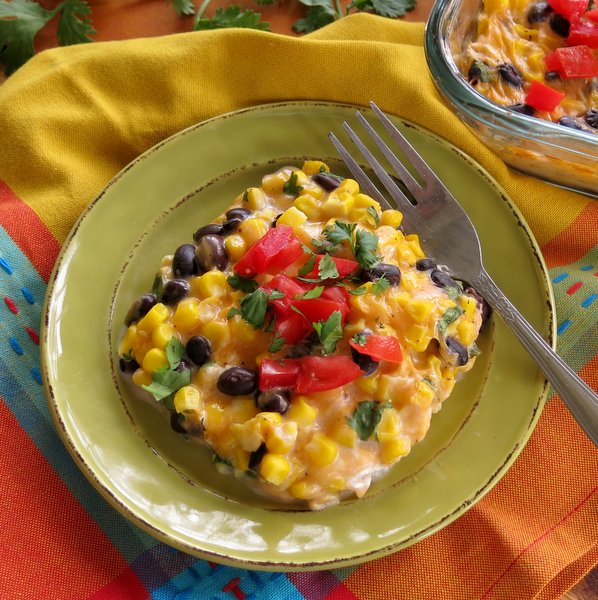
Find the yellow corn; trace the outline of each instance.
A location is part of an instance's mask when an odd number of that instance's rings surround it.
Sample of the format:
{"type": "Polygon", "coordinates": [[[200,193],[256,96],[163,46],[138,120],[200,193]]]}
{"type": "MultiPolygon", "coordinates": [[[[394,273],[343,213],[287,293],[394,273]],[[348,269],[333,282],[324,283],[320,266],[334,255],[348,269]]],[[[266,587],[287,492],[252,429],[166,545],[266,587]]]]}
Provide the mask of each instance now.
{"type": "Polygon", "coordinates": [[[266,198],[263,190],[259,188],[255,187],[249,187],[246,191],[243,197],[244,204],[248,209],[256,211],[265,209],[266,204],[266,198]]]}
{"type": "Polygon", "coordinates": [[[170,315],[170,309],[162,303],[156,303],[137,324],[138,330],[144,331],[150,333],[157,327],[168,319],[170,315]]]}
{"type": "Polygon", "coordinates": [[[282,455],[272,453],[268,453],[264,455],[260,464],[260,475],[266,480],[276,486],[280,486],[287,478],[290,472],[291,465],[289,461],[282,455]]]}
{"type": "Polygon", "coordinates": [[[154,346],[161,349],[165,349],[167,345],[170,341],[173,336],[179,338],[173,327],[170,323],[161,323],[152,333],[152,342],[154,346]]]}
{"type": "Polygon", "coordinates": [[[238,234],[231,234],[225,238],[225,247],[228,254],[231,259],[236,262],[245,254],[247,250],[247,246],[242,236],[238,234]]]}
{"type": "Polygon", "coordinates": [[[177,413],[181,413],[187,411],[199,412],[201,408],[201,392],[195,386],[187,385],[180,388],[176,392],[173,400],[175,409],[177,413]]]}
{"type": "Polygon", "coordinates": [[[265,441],[267,449],[271,452],[278,454],[287,454],[294,446],[297,438],[298,430],[297,423],[293,421],[287,421],[273,427],[266,437],[265,441]]]}
{"type": "Polygon", "coordinates": [[[118,348],[118,352],[119,356],[122,356],[130,354],[136,344],[137,336],[137,327],[138,326],[134,325],[129,326],[122,339],[120,343],[118,348]]]}
{"type": "Polygon", "coordinates": [[[288,489],[289,493],[294,497],[298,499],[303,499],[305,500],[313,498],[317,495],[318,491],[316,484],[310,483],[306,479],[302,479],[294,482],[288,489]]]}
{"type": "Polygon", "coordinates": [[[306,194],[302,194],[296,198],[293,202],[293,206],[300,211],[304,213],[307,217],[313,221],[319,220],[320,216],[320,211],[319,204],[316,199],[311,196],[306,194]]]}
{"type": "Polygon", "coordinates": [[[179,302],[174,312],[173,321],[174,325],[179,331],[189,333],[193,331],[201,322],[199,315],[199,311],[200,301],[195,298],[185,298],[179,302]]]}
{"type": "Polygon", "coordinates": [[[249,248],[265,235],[269,228],[268,224],[261,219],[253,217],[245,220],[239,225],[238,232],[245,242],[248,248],[249,248]]]}
{"type": "Polygon", "coordinates": [[[338,453],[338,447],[335,441],[318,431],[316,431],[310,441],[305,447],[305,451],[310,461],[313,464],[320,467],[329,465],[336,460],[338,453]]]}
{"type": "Polygon", "coordinates": [[[354,196],[355,208],[366,208],[372,207],[379,213],[381,213],[381,207],[379,203],[368,195],[361,193],[359,193],[354,196]]]}
{"type": "Polygon", "coordinates": [[[421,380],[417,385],[416,392],[412,399],[412,403],[416,404],[423,409],[428,409],[434,399],[435,393],[432,387],[427,383],[421,380]]]}
{"type": "Polygon", "coordinates": [[[133,383],[138,386],[149,385],[152,381],[152,374],[145,370],[140,368],[133,373],[132,378],[133,383]]]}
{"type": "Polygon", "coordinates": [[[308,195],[316,199],[320,199],[324,194],[323,189],[315,183],[310,181],[307,185],[302,186],[302,195],[308,195]]]}
{"type": "Polygon", "coordinates": [[[229,322],[232,337],[236,340],[244,344],[254,343],[259,338],[259,332],[253,328],[250,324],[238,315],[235,315],[229,322]]]}
{"type": "Polygon", "coordinates": [[[379,442],[384,443],[393,440],[400,434],[402,429],[400,417],[396,410],[389,408],[382,411],[381,417],[376,429],[376,436],[379,442]]]}
{"type": "Polygon", "coordinates": [[[432,338],[432,333],[431,329],[427,324],[415,323],[408,330],[405,336],[405,341],[410,347],[419,352],[424,352],[428,346],[432,338]]]}
{"type": "Polygon", "coordinates": [[[249,452],[256,451],[261,445],[264,440],[261,430],[260,424],[254,419],[250,419],[244,423],[236,423],[231,425],[231,432],[237,439],[243,449],[249,452]]]}
{"type": "Polygon", "coordinates": [[[213,432],[222,430],[230,426],[228,416],[226,411],[220,404],[212,402],[206,402],[204,406],[204,417],[206,430],[213,432]]]}
{"type": "Polygon", "coordinates": [[[459,298],[459,302],[464,311],[464,317],[469,320],[473,321],[477,306],[477,302],[472,296],[466,295],[461,295],[459,298]]]}
{"type": "Polygon", "coordinates": [[[236,446],[233,450],[231,458],[231,461],[235,469],[237,469],[240,471],[247,471],[249,467],[249,460],[250,456],[249,452],[245,450],[239,446],[236,446]]]}
{"type": "Polygon", "coordinates": [[[211,321],[202,325],[200,330],[202,335],[206,337],[212,344],[215,348],[219,348],[227,344],[230,338],[230,334],[228,324],[218,321],[211,321]]]}
{"type": "Polygon", "coordinates": [[[321,216],[326,219],[335,218],[348,218],[352,213],[354,202],[353,196],[348,193],[334,191],[329,194],[327,199],[321,205],[321,216]]]}
{"type": "Polygon", "coordinates": [[[395,380],[396,378],[390,375],[384,374],[379,376],[377,389],[376,389],[374,397],[378,402],[386,402],[391,400],[393,395],[394,387],[396,382],[395,380]]]}
{"type": "Polygon", "coordinates": [[[253,398],[242,397],[231,400],[226,409],[228,414],[233,422],[242,423],[249,421],[257,414],[258,410],[253,398]]]}
{"type": "Polygon", "coordinates": [[[468,347],[474,342],[477,336],[476,326],[470,321],[463,319],[461,319],[457,326],[457,334],[464,346],[468,347]]]}
{"type": "Polygon", "coordinates": [[[425,254],[421,248],[419,237],[417,234],[410,234],[404,237],[411,250],[417,259],[425,258],[425,254]]]}
{"type": "Polygon", "coordinates": [[[357,432],[353,428],[349,426],[347,422],[343,421],[334,426],[330,433],[332,439],[339,444],[348,448],[354,448],[357,443],[357,432]]]}
{"type": "Polygon", "coordinates": [[[216,319],[223,307],[221,300],[213,296],[211,296],[200,301],[197,307],[197,315],[201,322],[206,323],[216,319]]]}
{"type": "Polygon", "coordinates": [[[403,219],[403,215],[399,210],[389,209],[382,212],[381,219],[381,225],[388,226],[395,228],[395,229],[401,225],[403,219]]]}
{"type": "Polygon", "coordinates": [[[266,175],[262,180],[262,189],[268,194],[273,195],[277,195],[281,193],[284,185],[287,179],[282,171],[277,173],[266,175]]]}
{"type": "Polygon", "coordinates": [[[350,178],[345,178],[339,185],[338,190],[350,193],[353,196],[359,193],[359,184],[354,180],[350,178]]]}
{"type": "Polygon", "coordinates": [[[409,453],[411,448],[410,441],[404,437],[400,437],[383,443],[380,447],[380,459],[385,464],[391,464],[409,453]]]}
{"type": "Polygon", "coordinates": [[[302,170],[305,174],[310,176],[322,172],[329,172],[329,167],[324,163],[320,161],[314,160],[308,160],[303,163],[302,170]]]}
{"type": "Polygon", "coordinates": [[[306,427],[313,424],[318,413],[318,409],[307,402],[304,396],[297,396],[293,401],[287,413],[286,417],[301,427],[306,427]]]}
{"type": "Polygon", "coordinates": [[[368,395],[373,396],[378,386],[378,373],[374,373],[369,376],[360,377],[355,380],[355,385],[363,392],[368,395]]]}
{"type": "Polygon", "coordinates": [[[288,225],[294,228],[299,226],[306,222],[307,216],[297,208],[294,206],[292,206],[282,213],[277,222],[277,223],[284,224],[288,225]]]}
{"type": "Polygon", "coordinates": [[[337,493],[344,489],[346,487],[346,483],[344,479],[340,477],[335,477],[330,480],[327,487],[331,491],[337,493]]]}
{"type": "Polygon", "coordinates": [[[413,299],[406,302],[404,306],[405,310],[413,320],[413,321],[421,323],[428,321],[433,309],[433,305],[430,301],[418,299],[413,299]]]}
{"type": "Polygon", "coordinates": [[[152,373],[158,369],[164,366],[168,365],[168,362],[165,351],[159,348],[153,348],[144,355],[142,366],[145,371],[152,373]]]}
{"type": "Polygon", "coordinates": [[[194,277],[191,281],[191,289],[194,295],[202,299],[204,299],[212,296],[215,297],[220,298],[227,294],[231,287],[228,284],[226,275],[221,270],[211,270],[198,277],[194,277]]]}

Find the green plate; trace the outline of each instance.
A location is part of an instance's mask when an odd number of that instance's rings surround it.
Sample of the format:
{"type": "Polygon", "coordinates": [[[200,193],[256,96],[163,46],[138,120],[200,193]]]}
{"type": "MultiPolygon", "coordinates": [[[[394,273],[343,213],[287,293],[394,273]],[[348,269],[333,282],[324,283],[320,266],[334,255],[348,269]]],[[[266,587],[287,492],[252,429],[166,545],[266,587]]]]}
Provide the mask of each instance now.
{"type": "MultiPolygon", "coordinates": [[[[83,472],[114,507],[154,537],[191,554],[222,563],[256,569],[281,570],[319,569],[350,565],[402,549],[441,529],[466,511],[498,481],[522,449],[541,412],[547,388],[543,375],[499,318],[494,316],[480,342],[482,352],[473,370],[465,376],[433,421],[428,436],[361,500],[348,501],[320,512],[296,510],[272,503],[246,490],[238,480],[217,474],[206,449],[177,435],[153,406],[136,396],[120,376],[114,356],[125,313],[134,298],[150,288],[160,258],[191,238],[195,229],[219,215],[244,188],[260,183],[261,176],[285,164],[301,165],[304,158],[319,158],[342,170],[326,134],[354,117],[355,107],[301,102],[260,106],[217,117],[182,131],[142,155],[115,177],[77,222],[57,262],[46,301],[42,348],[44,381],[50,409],[61,437],[83,472]]],[[[452,146],[428,132],[394,119],[459,199],[479,231],[488,272],[532,324],[547,338],[554,339],[552,297],[544,264],[533,238],[515,207],[481,167],[452,146]]]]}

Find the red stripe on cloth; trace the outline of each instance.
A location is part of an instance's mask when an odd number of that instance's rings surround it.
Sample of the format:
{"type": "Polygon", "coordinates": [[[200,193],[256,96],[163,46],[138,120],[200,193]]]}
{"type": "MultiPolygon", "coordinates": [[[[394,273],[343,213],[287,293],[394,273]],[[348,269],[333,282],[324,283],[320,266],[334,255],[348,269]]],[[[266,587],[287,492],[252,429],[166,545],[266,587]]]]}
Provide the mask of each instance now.
{"type": "Polygon", "coordinates": [[[4,182],[0,180],[0,223],[30,261],[45,282],[49,280],[50,274],[60,248],[59,244],[36,213],[11,190],[4,182]]]}
{"type": "Polygon", "coordinates": [[[590,251],[598,242],[598,230],[596,226],[598,222],[598,202],[590,202],[579,214],[570,225],[565,228],[562,232],[553,238],[542,247],[542,253],[549,268],[566,265],[578,261],[590,251]]]}
{"type": "Polygon", "coordinates": [[[0,398],[0,462],[2,466],[2,496],[0,500],[0,522],[2,526],[0,572],[0,597],[5,598],[50,598],[54,600],[71,600],[75,598],[86,598],[119,578],[128,568],[127,562],[110,540],[71,493],[0,398]]]}
{"type": "MultiPolygon", "coordinates": [[[[359,600],[358,596],[357,596],[349,589],[343,584],[340,584],[326,596],[324,600],[359,600]]],[[[390,596],[386,597],[390,600],[390,596]]]]}
{"type": "Polygon", "coordinates": [[[88,600],[146,600],[150,597],[150,593],[143,585],[131,568],[127,568],[124,572],[106,586],[89,597],[88,600]]]}

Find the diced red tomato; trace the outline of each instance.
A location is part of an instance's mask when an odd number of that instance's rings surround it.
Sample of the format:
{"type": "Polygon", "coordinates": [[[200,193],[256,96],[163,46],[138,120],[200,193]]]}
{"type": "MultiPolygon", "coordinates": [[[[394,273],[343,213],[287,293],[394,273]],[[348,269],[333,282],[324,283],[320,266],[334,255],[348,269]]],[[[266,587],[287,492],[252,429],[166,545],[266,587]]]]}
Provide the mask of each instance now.
{"type": "Polygon", "coordinates": [[[264,358],[261,363],[259,369],[259,390],[264,391],[277,387],[290,388],[295,388],[301,370],[299,359],[291,359],[277,360],[264,358]]]}
{"type": "Polygon", "coordinates": [[[537,81],[533,81],[531,84],[525,99],[526,104],[540,111],[552,112],[561,101],[565,98],[566,94],[560,92],[537,81]]]}
{"type": "Polygon", "coordinates": [[[235,272],[244,277],[251,277],[261,273],[276,273],[282,270],[300,258],[303,253],[303,249],[300,241],[290,226],[282,224],[271,229],[249,249],[245,256],[238,261],[234,267],[235,272]]]}
{"type": "Polygon", "coordinates": [[[298,359],[301,365],[300,372],[295,388],[298,393],[306,393],[330,390],[340,387],[363,375],[363,371],[347,356],[341,355],[339,356],[309,356],[298,359]]]}
{"type": "Polygon", "coordinates": [[[261,287],[266,290],[277,290],[284,294],[283,298],[271,300],[270,303],[278,316],[286,316],[290,309],[291,302],[296,296],[300,296],[314,287],[313,284],[306,283],[290,277],[284,273],[273,276],[272,280],[261,287]]]}
{"type": "Polygon", "coordinates": [[[591,10],[584,13],[584,17],[589,19],[594,22],[598,23],[598,8],[596,8],[591,10]]]}
{"type": "Polygon", "coordinates": [[[364,344],[360,344],[352,340],[349,342],[351,346],[360,353],[368,355],[377,360],[384,360],[395,363],[400,363],[403,357],[400,344],[397,339],[391,336],[368,335],[364,344]]]}
{"type": "Polygon", "coordinates": [[[587,8],[587,0],[548,0],[549,5],[553,8],[555,12],[559,13],[570,21],[577,19],[584,13],[587,8]]]}
{"type": "Polygon", "coordinates": [[[294,344],[305,338],[313,329],[311,324],[301,315],[290,309],[286,314],[282,314],[276,318],[275,333],[278,338],[284,338],[286,344],[294,344]]]}
{"type": "Polygon", "coordinates": [[[340,312],[343,321],[348,311],[348,307],[345,303],[341,303],[331,300],[319,298],[310,299],[293,300],[292,304],[303,314],[309,323],[315,323],[325,321],[336,311],[340,312]]]}
{"type": "Polygon", "coordinates": [[[350,310],[349,300],[350,296],[346,288],[339,286],[330,286],[323,291],[320,298],[337,302],[341,307],[342,305],[341,311],[343,322],[346,318],[350,310]]]}
{"type": "Polygon", "coordinates": [[[591,48],[598,48],[598,23],[582,19],[571,22],[567,44],[571,46],[585,45],[591,48]]]}
{"type": "MultiPolygon", "coordinates": [[[[340,278],[346,277],[356,271],[359,265],[356,261],[331,256],[331,257],[335,264],[340,278]]],[[[318,278],[319,276],[318,271],[320,263],[324,256],[322,255],[317,255],[315,262],[314,269],[304,277],[309,278],[318,278]]]]}
{"type": "Polygon", "coordinates": [[[558,72],[564,78],[590,78],[598,76],[598,63],[592,51],[588,46],[581,45],[575,46],[559,48],[552,53],[547,54],[545,58],[545,62],[549,70],[558,72]]]}

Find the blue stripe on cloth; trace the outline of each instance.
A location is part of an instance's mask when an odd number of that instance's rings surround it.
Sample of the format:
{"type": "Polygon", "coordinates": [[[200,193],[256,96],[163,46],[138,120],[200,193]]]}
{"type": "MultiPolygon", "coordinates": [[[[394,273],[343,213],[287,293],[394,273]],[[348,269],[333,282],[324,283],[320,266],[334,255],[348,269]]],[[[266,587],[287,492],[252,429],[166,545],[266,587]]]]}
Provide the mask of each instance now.
{"type": "Polygon", "coordinates": [[[153,591],[152,596],[153,600],[230,600],[236,596],[248,600],[305,600],[304,596],[297,590],[284,573],[279,573],[256,571],[251,571],[215,564],[201,560],[182,573],[172,579],[162,587],[153,591]],[[237,596],[232,589],[236,588],[237,596]]]}

